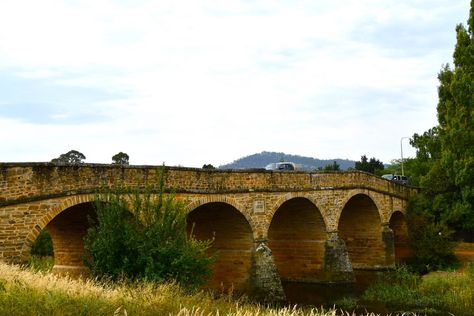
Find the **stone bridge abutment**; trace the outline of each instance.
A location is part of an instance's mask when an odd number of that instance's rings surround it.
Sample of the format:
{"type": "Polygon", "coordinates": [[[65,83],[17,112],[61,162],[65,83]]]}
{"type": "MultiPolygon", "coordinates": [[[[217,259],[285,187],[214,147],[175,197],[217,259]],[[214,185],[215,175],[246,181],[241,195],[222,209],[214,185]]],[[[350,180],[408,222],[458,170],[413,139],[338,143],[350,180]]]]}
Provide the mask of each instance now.
{"type": "MultiPolygon", "coordinates": [[[[214,274],[207,284],[214,288],[233,288],[237,290],[266,292],[276,297],[284,296],[280,281],[327,282],[350,281],[354,278],[353,269],[378,269],[392,266],[408,254],[406,224],[404,214],[408,200],[417,190],[362,172],[279,172],[260,170],[211,171],[199,169],[166,167],[166,186],[174,191],[177,199],[185,201],[188,214],[188,229],[199,239],[215,239],[210,251],[218,251],[219,255],[213,267],[214,274]]],[[[47,163],[0,163],[0,259],[17,262],[28,260],[31,245],[42,229],[47,229],[53,238],[55,271],[75,273],[86,271],[82,262],[83,242],[89,223],[87,219],[95,216],[93,204],[94,194],[98,189],[118,183],[133,187],[157,184],[157,167],[150,166],[82,165],[58,165],[47,163]]]]}

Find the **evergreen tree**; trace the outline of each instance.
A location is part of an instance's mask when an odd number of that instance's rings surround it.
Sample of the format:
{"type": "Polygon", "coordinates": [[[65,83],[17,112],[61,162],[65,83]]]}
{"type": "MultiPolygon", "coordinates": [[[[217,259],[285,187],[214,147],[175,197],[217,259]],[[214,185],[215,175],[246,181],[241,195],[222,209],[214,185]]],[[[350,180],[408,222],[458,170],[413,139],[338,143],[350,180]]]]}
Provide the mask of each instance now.
{"type": "Polygon", "coordinates": [[[439,125],[421,135],[414,134],[411,144],[417,148],[417,162],[420,167],[419,173],[423,173],[420,183],[429,197],[431,204],[428,209],[435,213],[435,220],[445,223],[458,230],[474,232],[474,36],[474,0],[472,0],[467,30],[461,23],[456,27],[457,41],[453,56],[454,67],[447,65],[442,68],[438,76],[440,83],[438,90],[439,100],[437,108],[439,125]]]}
{"type": "Polygon", "coordinates": [[[440,81],[438,111],[438,117],[440,128],[440,139],[442,151],[440,163],[450,181],[449,185],[446,189],[450,191],[451,216],[447,216],[449,220],[459,221],[464,229],[474,230],[474,41],[473,37],[474,25],[474,1],[472,1],[470,15],[467,29],[461,24],[456,27],[457,37],[457,42],[453,56],[454,68],[447,66],[443,68],[438,77],[440,81]]]}

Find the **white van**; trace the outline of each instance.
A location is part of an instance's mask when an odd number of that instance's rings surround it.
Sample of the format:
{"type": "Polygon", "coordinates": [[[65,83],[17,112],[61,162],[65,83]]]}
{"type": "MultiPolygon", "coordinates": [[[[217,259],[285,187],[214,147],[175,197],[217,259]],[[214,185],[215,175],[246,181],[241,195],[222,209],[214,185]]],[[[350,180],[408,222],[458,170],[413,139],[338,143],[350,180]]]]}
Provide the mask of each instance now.
{"type": "Polygon", "coordinates": [[[382,178],[392,181],[394,181],[403,184],[407,185],[409,184],[409,180],[407,176],[398,175],[394,174],[384,174],[386,175],[382,175],[382,178]]]}
{"type": "Polygon", "coordinates": [[[294,163],[290,162],[280,162],[276,163],[272,163],[268,164],[265,168],[267,170],[271,170],[288,171],[292,171],[296,169],[296,167],[294,163]]]}

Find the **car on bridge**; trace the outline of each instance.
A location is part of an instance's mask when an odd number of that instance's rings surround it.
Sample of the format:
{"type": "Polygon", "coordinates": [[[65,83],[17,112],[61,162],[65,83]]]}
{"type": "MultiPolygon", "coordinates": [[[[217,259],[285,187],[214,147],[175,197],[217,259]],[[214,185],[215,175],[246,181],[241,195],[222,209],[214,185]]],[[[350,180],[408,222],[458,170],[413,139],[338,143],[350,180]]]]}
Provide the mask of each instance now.
{"type": "Polygon", "coordinates": [[[386,174],[382,175],[382,178],[392,181],[396,182],[406,185],[410,184],[409,183],[409,179],[408,177],[403,175],[389,174],[386,174]]]}
{"type": "Polygon", "coordinates": [[[296,169],[296,165],[292,162],[278,162],[276,163],[272,163],[268,164],[265,168],[265,170],[284,171],[293,171],[296,169]]]}

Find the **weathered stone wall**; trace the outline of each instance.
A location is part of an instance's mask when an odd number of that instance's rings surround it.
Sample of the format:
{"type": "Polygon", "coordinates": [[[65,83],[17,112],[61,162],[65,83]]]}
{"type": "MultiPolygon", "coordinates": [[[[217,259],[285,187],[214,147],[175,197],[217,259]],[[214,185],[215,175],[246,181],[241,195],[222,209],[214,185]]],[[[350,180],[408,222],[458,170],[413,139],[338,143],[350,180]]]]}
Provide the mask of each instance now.
{"type": "MultiPolygon", "coordinates": [[[[414,189],[362,172],[276,172],[261,170],[226,171],[183,168],[167,168],[166,185],[174,190],[177,198],[185,201],[189,213],[200,210],[192,215],[200,224],[199,233],[203,238],[216,231],[216,248],[225,253],[216,267],[216,276],[211,282],[215,285],[222,283],[243,288],[250,281],[259,287],[263,284],[279,285],[279,281],[267,279],[277,271],[286,279],[328,279],[347,280],[351,278],[352,261],[355,267],[380,267],[394,265],[395,242],[399,247],[403,218],[389,226],[393,212],[405,212],[408,198],[418,192],[414,189]],[[241,214],[240,220],[230,214],[229,209],[241,214]],[[263,250],[263,257],[255,252],[259,244],[263,250]],[[361,198],[365,203],[353,202],[361,198]],[[258,266],[272,263],[272,267],[258,266]],[[372,248],[376,251],[365,251],[372,248]]],[[[156,184],[158,167],[150,166],[80,165],[73,166],[44,163],[0,163],[0,259],[24,261],[29,255],[31,245],[41,230],[49,225],[55,238],[56,262],[59,267],[78,264],[80,242],[74,240],[83,233],[82,221],[74,216],[66,215],[73,210],[82,210],[79,205],[92,201],[94,192],[99,188],[119,182],[128,186],[140,187],[156,184]]]]}
{"type": "MultiPolygon", "coordinates": [[[[367,189],[387,195],[405,198],[417,190],[362,172],[330,172],[320,173],[298,172],[274,172],[257,169],[238,171],[207,170],[186,168],[176,168],[168,167],[166,181],[168,187],[174,188],[177,192],[216,193],[245,192],[279,192],[283,191],[294,192],[330,189],[348,189],[352,188],[367,189]]],[[[0,163],[0,206],[12,202],[28,201],[42,197],[63,196],[69,194],[89,193],[102,186],[108,186],[118,181],[130,186],[140,186],[157,182],[157,166],[123,166],[90,164],[76,165],[58,165],[47,163],[0,163]]]]}

